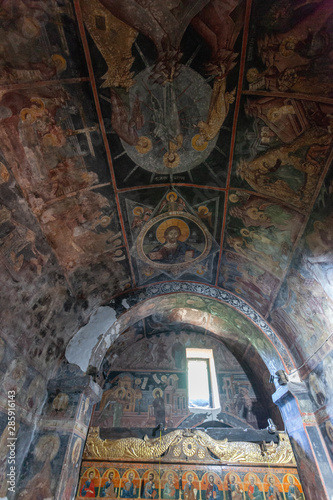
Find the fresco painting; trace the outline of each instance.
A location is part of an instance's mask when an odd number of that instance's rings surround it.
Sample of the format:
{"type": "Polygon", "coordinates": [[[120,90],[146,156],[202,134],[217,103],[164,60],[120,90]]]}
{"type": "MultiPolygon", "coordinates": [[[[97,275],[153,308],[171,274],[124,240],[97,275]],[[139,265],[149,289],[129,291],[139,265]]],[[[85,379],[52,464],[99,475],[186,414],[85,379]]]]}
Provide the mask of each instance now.
{"type": "Polygon", "coordinates": [[[260,89],[283,92],[325,95],[331,95],[331,55],[332,7],[329,1],[289,4],[282,2],[277,3],[271,2],[258,2],[253,15],[258,16],[260,20],[256,25],[257,32],[253,36],[257,38],[252,50],[248,52],[246,77],[249,89],[255,91],[260,89]]]}
{"type": "Polygon", "coordinates": [[[285,202],[303,211],[313,199],[314,188],[318,183],[328,157],[332,140],[331,135],[325,127],[314,127],[307,130],[290,144],[283,144],[279,147],[264,148],[260,155],[254,157],[240,159],[236,167],[236,173],[246,184],[242,185],[247,189],[251,188],[262,195],[268,196],[272,195],[280,201],[285,202]]]}
{"type": "Polygon", "coordinates": [[[18,494],[19,500],[32,500],[38,495],[46,498],[52,496],[52,490],[54,490],[54,485],[52,484],[52,466],[54,461],[56,462],[63,457],[64,443],[64,437],[60,438],[57,433],[46,433],[34,442],[34,447],[23,467],[21,488],[18,494]]]}
{"type": "Polygon", "coordinates": [[[264,489],[267,500],[283,500],[283,487],[280,481],[275,474],[269,474],[265,475],[263,482],[264,489]]]}
{"type": "Polygon", "coordinates": [[[314,352],[327,339],[327,332],[331,330],[332,322],[332,299],[330,277],[330,267],[328,255],[330,254],[329,234],[330,228],[330,218],[328,214],[332,205],[331,176],[329,172],[316,203],[316,207],[308,222],[303,243],[304,254],[300,260],[295,256],[292,266],[282,287],[271,315],[275,326],[283,325],[289,336],[289,342],[293,342],[298,338],[298,355],[305,357],[314,352]],[[302,306],[294,303],[300,299],[304,301],[302,306]],[[302,329],[302,336],[301,336],[297,325],[301,325],[302,329]]]}
{"type": "Polygon", "coordinates": [[[331,231],[331,218],[330,214],[333,205],[332,188],[332,174],[330,170],[326,177],[315,205],[315,209],[311,216],[305,232],[304,245],[306,251],[302,261],[305,270],[312,275],[315,280],[323,289],[325,294],[332,300],[333,298],[331,283],[331,265],[329,257],[330,253],[331,231]]]}
{"type": "Polygon", "coordinates": [[[321,435],[320,431],[317,427],[313,425],[314,426],[307,426],[306,432],[310,437],[314,455],[317,461],[320,465],[320,469],[322,474],[325,479],[325,486],[327,491],[329,495],[333,492],[333,482],[331,476],[331,464],[329,459],[329,455],[325,449],[324,441],[321,439],[321,435]]]}
{"type": "Polygon", "coordinates": [[[281,206],[270,203],[264,198],[242,193],[236,192],[229,196],[230,203],[229,214],[229,220],[227,244],[232,250],[264,267],[269,273],[274,275],[279,278],[283,277],[283,272],[286,268],[292,247],[298,234],[298,229],[303,219],[301,215],[296,212],[286,208],[284,211],[281,206]]]}
{"type": "Polygon", "coordinates": [[[142,479],[141,498],[158,498],[160,495],[160,479],[156,470],[151,469],[147,471],[143,474],[142,479]]]}
{"type": "Polygon", "coordinates": [[[292,500],[294,498],[299,498],[303,500],[304,500],[304,496],[302,492],[302,488],[298,479],[294,475],[290,474],[289,474],[285,476],[284,475],[283,484],[285,495],[285,496],[288,500],[292,500]]]}
{"type": "MultiPolygon", "coordinates": [[[[213,349],[215,362],[220,404],[217,420],[233,419],[240,425],[258,428],[259,422],[265,422],[266,414],[264,401],[257,397],[253,387],[240,365],[224,345],[216,338],[184,328],[179,332],[166,329],[151,319],[137,325],[136,329],[126,332],[110,352],[108,360],[105,364],[105,371],[110,366],[105,383],[102,400],[95,410],[93,425],[105,428],[112,427],[153,427],[161,422],[170,427],[183,426],[192,419],[188,403],[186,348],[194,348],[213,349]],[[128,336],[132,338],[133,346],[126,348],[128,344],[128,336]],[[130,358],[132,365],[127,365],[130,358]]],[[[205,420],[205,414],[200,420],[205,420]]]]}
{"type": "Polygon", "coordinates": [[[189,413],[187,402],[187,394],[185,374],[163,373],[157,371],[152,373],[128,372],[109,375],[109,383],[110,389],[105,390],[98,410],[94,415],[94,423],[103,427],[152,427],[162,423],[176,428],[189,413]]]}
{"type": "Polygon", "coordinates": [[[251,189],[262,196],[251,194],[241,191],[234,191],[229,195],[228,212],[228,231],[224,245],[228,252],[224,256],[221,269],[221,284],[226,285],[253,303],[260,304],[267,302],[267,308],[261,305],[263,313],[267,314],[271,308],[290,262],[298,236],[305,218],[304,214],[314,194],[314,187],[324,172],[330,149],[331,139],[330,119],[332,108],[330,104],[318,103],[310,101],[271,97],[256,98],[249,96],[243,99],[241,107],[242,118],[236,138],[234,168],[234,183],[246,189],[251,189]],[[254,262],[261,267],[266,282],[273,294],[267,294],[266,286],[258,288],[258,270],[252,266],[254,262]],[[240,258],[238,266],[242,273],[234,277],[230,270],[232,261],[230,257],[231,252],[240,258]],[[243,282],[242,286],[236,286],[237,281],[243,282]],[[273,289],[273,275],[276,284],[273,289]],[[251,272],[246,273],[250,265],[251,272]]]}
{"type": "Polygon", "coordinates": [[[184,500],[195,500],[198,498],[199,494],[199,482],[198,475],[194,472],[191,470],[182,475],[182,493],[184,500]]]}
{"type": "MultiPolygon", "coordinates": [[[[14,9],[4,5],[0,29],[4,32],[1,63],[3,69],[2,84],[7,86],[1,95],[1,186],[6,200],[18,195],[13,183],[17,184],[21,202],[2,207],[2,249],[6,272],[13,279],[32,279],[37,301],[40,288],[39,276],[46,275],[50,286],[44,295],[60,296],[54,307],[67,305],[72,290],[87,309],[86,298],[89,294],[104,301],[136,283],[147,283],[166,278],[159,266],[168,266],[156,248],[166,253],[165,245],[156,238],[157,223],[152,225],[153,241],[141,230],[157,216],[165,214],[165,223],[174,219],[185,229],[179,237],[185,240],[188,225],[189,235],[185,242],[178,240],[182,273],[172,262],[167,279],[183,276],[221,285],[242,296],[266,315],[273,307],[273,302],[286,272],[306,214],[311,208],[326,167],[331,148],[331,34],[332,7],[327,0],[295,4],[256,1],[247,15],[245,1],[219,2],[198,2],[194,10],[171,9],[156,0],[160,16],[154,19],[151,5],[125,12],[110,1],[78,2],[52,2],[47,6],[18,2],[14,9]],[[146,205],[143,191],[151,182],[155,187],[171,183],[175,193],[184,183],[193,196],[177,195],[189,205],[181,214],[170,218],[167,211],[152,215],[167,190],[159,197],[153,189],[146,205]],[[95,104],[82,46],[82,37],[87,39],[96,80],[95,104]],[[211,236],[219,245],[222,228],[226,231],[220,267],[214,248],[205,254],[211,236]],[[125,204],[133,187],[137,204],[127,211],[115,203],[115,195],[125,204]],[[224,196],[229,174],[231,183],[227,221],[222,220],[224,196]],[[208,185],[209,196],[198,205],[192,185],[203,189],[208,185]],[[243,91],[237,81],[242,53],[246,60],[243,91]],[[231,134],[235,139],[232,171],[228,172],[231,134]],[[217,212],[211,203],[213,191],[223,195],[217,212]],[[231,253],[240,258],[236,264],[245,276],[239,276],[230,258],[231,253]],[[102,115],[107,141],[101,136],[99,109],[102,115]],[[24,207],[25,221],[13,209],[14,205],[24,207]],[[81,11],[87,32],[80,35],[81,11]],[[105,147],[110,148],[113,167],[107,164],[108,153],[105,147]],[[239,117],[236,128],[233,123],[235,106],[239,117]],[[139,247],[142,251],[139,264],[134,254],[139,247]],[[242,46],[242,36],[248,41],[247,54],[242,46]],[[237,190],[239,201],[231,201],[237,190]],[[132,260],[132,274],[127,258],[132,260]]],[[[313,236],[307,235],[311,271],[330,296],[329,271],[310,240],[320,238],[328,254],[329,224],[320,217],[313,221],[313,236]]],[[[59,344],[50,340],[49,345],[30,345],[29,356],[45,357],[50,349],[46,364],[54,362],[65,341],[60,335],[59,344]]],[[[44,319],[47,332],[58,328],[55,312],[44,319]]],[[[14,284],[4,283],[7,290],[14,284]]]]}
{"type": "MultiPolygon", "coordinates": [[[[237,254],[230,251],[225,251],[221,265],[220,274],[220,285],[231,290],[248,302],[252,303],[261,314],[265,315],[270,307],[271,301],[279,287],[280,282],[278,278],[266,270],[260,267],[256,264],[248,260],[246,254],[246,240],[244,240],[244,252],[241,248],[237,247],[237,254]]],[[[259,261],[259,254],[255,257],[259,261]]]]}
{"type": "Polygon", "coordinates": [[[140,498],[140,490],[141,480],[139,475],[137,471],[133,469],[130,469],[125,472],[122,477],[121,485],[120,498],[140,498]]]}
{"type": "Polygon", "coordinates": [[[199,206],[191,207],[183,196],[175,190],[164,193],[156,206],[145,204],[135,204],[133,200],[125,199],[127,216],[131,229],[131,239],[134,244],[132,248],[133,260],[136,264],[139,276],[139,281],[143,283],[157,276],[180,277],[185,273],[194,275],[200,279],[209,280],[212,276],[214,256],[219,248],[213,234],[217,230],[212,221],[213,217],[217,218],[219,214],[209,211],[210,200],[203,200],[199,206]]]}
{"type": "Polygon", "coordinates": [[[2,43],[1,74],[1,84],[12,84],[16,82],[27,82],[31,84],[41,81],[80,76],[85,70],[85,64],[82,58],[78,57],[80,42],[73,8],[70,2],[64,2],[60,4],[52,1],[47,4],[34,4],[33,9],[31,3],[16,2],[15,5],[5,3],[2,8],[2,17],[0,27],[2,43]],[[16,23],[11,23],[14,16],[16,23]]]}
{"type": "Polygon", "coordinates": [[[111,468],[105,472],[101,481],[100,495],[101,497],[110,499],[114,498],[118,498],[119,492],[120,483],[120,479],[119,472],[116,470],[111,468]]]}
{"type": "Polygon", "coordinates": [[[256,498],[274,500],[284,500],[290,496],[290,500],[300,499],[304,500],[303,491],[296,471],[292,468],[280,468],[272,467],[270,471],[264,467],[211,466],[200,464],[194,466],[175,464],[161,464],[160,468],[149,469],[149,464],[139,463],[127,463],[93,462],[83,461],[80,484],[82,488],[78,490],[76,498],[89,498],[88,494],[82,494],[82,489],[88,481],[89,474],[96,479],[96,483],[110,471],[118,478],[123,477],[121,491],[117,490],[116,496],[107,497],[102,485],[92,498],[153,498],[174,499],[179,498],[197,500],[213,499],[220,500],[243,500],[248,498],[252,500],[256,498]],[[127,482],[128,489],[126,489],[124,480],[127,482]],[[162,484],[159,490],[158,484],[162,484]]]}
{"type": "Polygon", "coordinates": [[[234,472],[231,472],[226,474],[224,481],[224,485],[225,491],[226,491],[228,496],[228,500],[236,499],[237,500],[241,500],[243,496],[244,491],[244,487],[239,475],[234,472]]]}
{"type": "MultiPolygon", "coordinates": [[[[170,296],[159,297],[157,300],[149,295],[146,300],[136,308],[135,315],[131,313],[124,315],[124,328],[129,324],[134,325],[138,319],[145,317],[147,313],[158,310],[160,313],[154,315],[161,328],[165,321],[174,325],[178,323],[177,332],[181,324],[186,324],[191,329],[202,328],[208,330],[222,340],[233,353],[235,342],[239,345],[237,355],[241,352],[245,353],[249,343],[257,348],[252,351],[252,360],[250,364],[256,363],[261,364],[260,357],[274,373],[282,366],[281,359],[288,365],[292,366],[285,347],[275,335],[272,330],[267,330],[267,335],[258,330],[256,326],[238,311],[227,306],[226,304],[207,297],[202,297],[185,293],[179,293],[188,286],[181,283],[175,283],[172,287],[168,284],[161,286],[170,296]],[[273,345],[277,348],[281,356],[279,357],[273,345]]],[[[208,289],[210,297],[210,290],[200,284],[196,287],[199,291],[208,289]]],[[[232,297],[232,302],[237,306],[238,300],[232,297]]],[[[247,304],[244,310],[249,311],[247,304]]],[[[212,296],[217,296],[214,290],[212,296]]],[[[153,286],[152,291],[157,290],[153,286]]]]}
{"type": "Polygon", "coordinates": [[[98,470],[94,468],[91,468],[86,471],[80,482],[79,491],[79,497],[88,498],[96,498],[98,494],[100,487],[100,474],[98,470]]]}
{"type": "MultiPolygon", "coordinates": [[[[13,175],[20,184],[24,186],[24,191],[34,214],[38,219],[49,243],[57,248],[56,253],[60,264],[75,278],[75,272],[78,267],[87,266],[88,273],[92,257],[97,265],[107,265],[110,258],[114,263],[126,260],[122,250],[122,241],[114,206],[98,191],[88,189],[109,180],[110,176],[107,171],[97,173],[91,170],[91,166],[95,168],[96,155],[94,145],[102,142],[95,121],[87,122],[87,116],[91,115],[91,110],[83,110],[81,102],[88,101],[83,97],[89,90],[82,86],[71,96],[66,88],[44,88],[37,94],[33,91],[12,95],[8,93],[2,97],[1,105],[10,112],[10,116],[2,120],[2,136],[5,144],[20,141],[21,147],[16,147],[16,158],[7,157],[4,150],[6,160],[13,165],[13,175]],[[96,257],[99,253],[101,258],[100,263],[96,257]]],[[[37,272],[41,272],[41,268],[47,261],[47,257],[32,246],[36,259],[37,272]]],[[[19,265],[20,255],[15,255],[15,262],[19,265]]],[[[119,270],[123,267],[119,263],[119,270]]]]}
{"type": "Polygon", "coordinates": [[[327,418],[327,420],[323,422],[320,426],[320,428],[324,441],[326,445],[326,448],[328,451],[329,456],[332,461],[333,455],[333,425],[331,420],[327,418]]]}
{"type": "MultiPolygon", "coordinates": [[[[216,349],[222,420],[250,427],[267,425],[263,408],[272,406],[267,364],[272,373],[283,366],[292,371],[291,355],[302,372],[328,454],[332,459],[331,360],[325,344],[332,329],[332,174],[329,170],[332,154],[332,2],[328,0],[288,1],[200,0],[188,9],[189,2],[126,2],[128,9],[113,0],[18,0],[2,2],[0,20],[0,198],[1,328],[0,351],[1,399],[15,389],[20,410],[17,429],[19,485],[17,495],[20,500],[73,496],[80,455],[93,404],[91,396],[48,385],[62,363],[68,341],[100,305],[121,303],[124,290],[135,290],[133,302],[141,300],[144,286],[169,282],[175,292],[182,292],[180,279],[192,284],[213,285],[215,293],[229,291],[231,307],[203,298],[203,289],[181,299],[162,297],[141,307],[154,315],[147,331],[125,333],[109,351],[103,366],[113,366],[103,402],[95,416],[114,428],[146,419],[150,427],[163,420],[170,425],[198,425],[187,410],[184,348],[196,345],[216,349]],[[133,364],[116,358],[125,342],[133,340],[133,364]],[[168,405],[176,391],[180,410],[175,418],[168,405]],[[258,330],[261,319],[258,311],[277,332],[258,330]],[[248,303],[240,316],[236,294],[248,303]],[[256,396],[263,387],[266,399],[259,402],[256,396]],[[140,362],[154,366],[148,374],[140,362]],[[71,425],[77,424],[80,434],[72,433],[71,425]],[[171,321],[170,331],[164,331],[166,319],[171,321]],[[275,354],[272,343],[280,350],[281,358],[275,354]],[[148,376],[147,389],[141,387],[148,376]]],[[[188,486],[185,494],[195,500],[257,497],[303,496],[294,472],[268,471],[227,471],[210,473],[193,469],[193,488],[188,486]]],[[[79,489],[85,497],[120,498],[154,494],[147,471],[91,464],[93,477],[82,476],[79,489]]],[[[189,482],[189,471],[170,470],[158,486],[163,498],[181,498],[189,482]]],[[[320,498],[313,457],[301,431],[297,453],[301,458],[306,488],[320,498]]],[[[7,454],[0,448],[0,474],[2,478],[7,454]]],[[[1,412],[1,446],[8,431],[1,412]]],[[[6,496],[5,486],[0,486],[0,496],[6,496]]],[[[102,384],[102,371],[94,377],[102,384]]]]}
{"type": "Polygon", "coordinates": [[[68,448],[68,454],[65,460],[65,464],[64,471],[62,475],[58,489],[59,495],[64,498],[71,498],[71,496],[75,495],[78,484],[78,470],[80,461],[82,456],[83,448],[83,440],[79,437],[74,435],[70,444],[68,448]]]}
{"type": "MultiPolygon", "coordinates": [[[[180,19],[175,18],[164,4],[158,1],[159,16],[153,14],[156,7],[148,5],[140,8],[140,12],[120,8],[111,2],[89,2],[82,0],[81,6],[87,28],[97,49],[93,63],[101,89],[101,101],[104,118],[109,120],[119,139],[112,138],[112,148],[116,153],[113,158],[117,180],[120,186],[127,185],[137,182],[139,168],[151,174],[146,178],[154,182],[172,179],[191,181],[205,173],[221,186],[225,183],[225,175],[219,176],[217,170],[218,164],[225,161],[228,151],[223,137],[230,136],[229,124],[235,98],[236,63],[238,54],[236,50],[245,10],[244,2],[231,1],[228,5],[207,5],[207,1],[198,2],[192,9],[182,11],[180,19]],[[96,14],[104,25],[111,27],[123,35],[116,40],[93,21],[96,14]],[[212,49],[210,58],[206,46],[195,47],[185,31],[191,22],[193,39],[202,40],[212,49]],[[106,64],[107,72],[103,74],[99,69],[106,64]],[[114,49],[117,42],[123,50],[114,49]],[[127,160],[125,169],[124,158],[126,154],[127,160]],[[205,164],[209,156],[210,165],[205,164]],[[108,93],[102,90],[109,87],[108,93]]],[[[140,172],[141,178],[145,177],[145,172],[140,172]]]]}
{"type": "Polygon", "coordinates": [[[203,475],[201,482],[201,495],[202,499],[207,500],[219,500],[223,499],[223,483],[220,478],[216,473],[212,472],[208,472],[203,475]]]}
{"type": "Polygon", "coordinates": [[[303,333],[303,339],[298,348],[302,357],[306,357],[307,353],[314,352],[322,343],[326,338],[325,332],[330,328],[331,324],[330,318],[333,305],[331,300],[327,297],[323,289],[318,282],[308,275],[304,275],[294,270],[287,278],[287,286],[284,286],[275,305],[282,304],[272,312],[272,317],[275,323],[285,324],[289,337],[288,344],[300,336],[297,325],[301,325],[303,333]],[[311,290],[305,287],[308,281],[312,284],[311,290]],[[296,301],[301,298],[303,302],[296,305],[296,301]],[[323,332],[318,336],[316,333],[323,332]]]}
{"type": "Polygon", "coordinates": [[[170,469],[170,470],[165,471],[161,479],[161,491],[163,499],[175,500],[179,499],[179,478],[176,471],[170,469]]]}
{"type": "Polygon", "coordinates": [[[261,482],[257,475],[252,473],[249,473],[245,475],[244,480],[244,489],[246,493],[246,496],[247,500],[260,500],[264,499],[263,487],[261,482]]]}
{"type": "Polygon", "coordinates": [[[0,372],[2,380],[1,394],[4,399],[8,394],[8,391],[15,391],[15,400],[25,410],[34,414],[37,410],[40,411],[40,407],[47,395],[45,378],[35,369],[31,367],[22,359],[15,357],[15,350],[6,342],[0,337],[0,372]]]}
{"type": "Polygon", "coordinates": [[[158,366],[166,370],[186,370],[186,347],[214,348],[214,353],[216,358],[215,365],[218,372],[222,372],[226,370],[234,370],[238,368],[238,364],[234,357],[229,355],[225,346],[212,336],[205,335],[204,329],[189,329],[187,325],[183,328],[175,327],[166,328],[154,318],[150,317],[145,322],[145,326],[138,324],[130,330],[124,332],[123,336],[119,338],[110,352],[109,359],[112,363],[112,368],[118,370],[122,368],[134,368],[144,370],[148,364],[152,366],[158,366]],[[127,361],[127,355],[131,356],[132,362],[130,366],[127,361]],[[127,345],[129,337],[132,339],[133,347],[127,345]],[[146,337],[144,333],[144,328],[149,328],[149,332],[146,337]],[[125,355],[124,349],[128,354],[125,355]],[[139,350],[139,354],[135,355],[139,350]]]}
{"type": "MultiPolygon", "coordinates": [[[[303,488],[313,488],[309,491],[313,491],[314,498],[319,500],[324,493],[316,474],[315,458],[313,452],[310,447],[308,438],[303,427],[299,429],[295,429],[295,431],[291,432],[291,441],[296,458],[297,457],[299,465],[299,474],[301,474],[303,488]]],[[[297,482],[296,481],[292,481],[287,477],[283,478],[285,495],[290,487],[294,483],[296,489],[297,482]]],[[[297,488],[294,493],[297,494],[297,488]]]]}

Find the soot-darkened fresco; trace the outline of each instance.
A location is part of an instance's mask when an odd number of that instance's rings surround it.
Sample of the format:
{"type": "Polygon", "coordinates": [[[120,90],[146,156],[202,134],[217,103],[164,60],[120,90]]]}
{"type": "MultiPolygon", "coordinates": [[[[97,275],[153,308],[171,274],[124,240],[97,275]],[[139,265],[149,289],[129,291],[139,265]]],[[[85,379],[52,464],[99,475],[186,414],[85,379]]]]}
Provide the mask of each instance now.
{"type": "MultiPolygon", "coordinates": [[[[16,282],[29,283],[31,300],[16,301],[14,318],[6,316],[23,348],[22,326],[17,318],[29,311],[33,331],[45,330],[43,345],[56,332],[60,349],[67,341],[55,316],[62,307],[70,320],[83,319],[96,305],[129,288],[162,280],[187,279],[216,284],[242,297],[265,316],[271,317],[277,329],[300,342],[295,356],[302,359],[313,353],[331,326],[331,306],[329,268],[324,258],[329,250],[329,209],[332,202],[331,177],[324,177],[329,164],[332,138],[331,35],[333,10],[330,0],[300,2],[224,1],[173,2],[169,4],[156,0],[142,6],[133,0],[123,4],[109,0],[53,1],[45,5],[19,1],[2,6],[1,144],[1,188],[3,196],[1,231],[4,295],[12,297],[16,282]],[[310,301],[304,295],[304,282],[311,282],[310,301]],[[316,342],[311,340],[312,330],[323,332],[316,342]],[[308,218],[319,194],[315,215],[308,218]],[[303,258],[292,261],[301,247],[303,258]],[[302,309],[306,301],[312,313],[302,309]],[[48,312],[42,306],[49,301],[48,312]]],[[[31,353],[39,349],[26,340],[31,353]]]]}
{"type": "MultiPolygon", "coordinates": [[[[318,423],[322,437],[309,430],[315,457],[323,465],[321,445],[326,444],[328,460],[332,460],[332,407],[329,369],[333,347],[332,230],[333,182],[332,172],[333,90],[333,5],[331,0],[122,0],[16,0],[0,2],[0,311],[0,371],[4,381],[1,391],[1,444],[6,438],[6,391],[16,389],[19,408],[17,436],[23,450],[18,459],[18,471],[25,456],[29,458],[22,476],[21,499],[28,500],[36,496],[35,485],[43,482],[40,496],[72,496],[76,484],[68,482],[80,458],[70,459],[77,438],[83,441],[88,422],[82,423],[76,409],[82,393],[69,396],[68,388],[47,388],[62,362],[69,341],[101,306],[109,306],[113,315],[127,292],[139,302],[149,287],[176,286],[179,281],[195,288],[192,300],[198,303],[204,286],[210,287],[212,299],[224,293],[229,305],[205,303],[196,309],[169,307],[166,319],[197,328],[203,338],[221,338],[242,367],[241,378],[227,382],[232,363],[219,370],[220,395],[225,397],[223,411],[251,426],[264,425],[254,403],[261,389],[270,396],[274,389],[266,373],[282,368],[291,373],[297,368],[309,394],[303,397],[304,421],[309,428],[318,423]],[[63,417],[79,424],[79,434],[55,431],[63,417]],[[244,401],[251,399],[252,411],[240,417],[236,400],[242,388],[244,401]],[[40,414],[46,421],[46,441],[34,432],[40,414]],[[68,466],[58,483],[50,479],[64,459],[68,466]],[[52,451],[47,459],[42,449],[46,442],[52,451]],[[234,313],[241,302],[242,315],[234,313]]],[[[165,337],[148,336],[134,343],[147,359],[157,359],[156,378],[167,377],[163,391],[177,375],[177,392],[185,388],[183,365],[172,356],[171,346],[188,342],[187,334],[176,330],[165,337]]],[[[152,391],[158,387],[139,362],[130,366],[120,365],[111,348],[103,365],[120,380],[108,379],[111,391],[125,375],[134,392],[140,388],[143,397],[135,399],[134,410],[139,413],[154,422],[152,391]],[[148,375],[148,389],[141,388],[148,375]]],[[[183,407],[175,425],[195,425],[183,407]]],[[[2,475],[8,450],[1,455],[0,471],[2,475]]],[[[94,378],[102,383],[102,372],[94,378]]],[[[134,340],[126,333],[122,339],[134,340]]]]}
{"type": "Polygon", "coordinates": [[[195,3],[151,1],[144,5],[133,0],[123,3],[110,0],[53,0],[46,5],[17,1],[3,4],[0,27],[2,35],[0,124],[1,142],[0,187],[3,199],[0,225],[4,296],[12,297],[18,290],[22,300],[14,303],[14,315],[6,315],[5,331],[14,331],[20,346],[32,353],[64,347],[77,319],[84,322],[94,308],[122,291],[158,281],[181,279],[204,282],[226,288],[250,303],[259,313],[271,319],[282,337],[288,332],[287,344],[300,343],[293,353],[299,362],[315,351],[331,327],[330,266],[326,263],[330,246],[329,213],[332,202],[331,176],[328,172],[332,138],[332,3],[328,0],[285,2],[201,0],[195,3]],[[27,314],[31,317],[31,339],[23,335],[24,325],[17,319],[27,314]],[[67,316],[68,334],[57,317],[60,310],[67,316]],[[37,347],[34,337],[44,331],[37,347]],[[319,334],[316,342],[311,339],[315,330],[319,334]]]}

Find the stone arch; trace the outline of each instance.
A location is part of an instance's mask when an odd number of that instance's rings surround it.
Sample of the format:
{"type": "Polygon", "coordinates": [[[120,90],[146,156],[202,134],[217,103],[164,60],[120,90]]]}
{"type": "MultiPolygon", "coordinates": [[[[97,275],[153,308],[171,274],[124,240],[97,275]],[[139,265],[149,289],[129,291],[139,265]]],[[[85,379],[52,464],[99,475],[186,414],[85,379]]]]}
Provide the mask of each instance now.
{"type": "MultiPolygon", "coordinates": [[[[128,294],[121,296],[100,308],[90,322],[74,336],[67,349],[66,356],[68,361],[78,364],[86,345],[90,349],[85,362],[85,372],[89,367],[92,373],[100,374],[104,357],[117,338],[137,322],[154,314],[158,314],[163,322],[197,325],[204,325],[205,329],[220,338],[228,348],[233,346],[233,355],[242,357],[242,367],[258,359],[266,369],[267,383],[270,374],[274,376],[279,369],[285,371],[289,377],[289,384],[280,385],[276,376],[270,391],[265,391],[272,405],[276,404],[281,412],[284,425],[292,439],[293,444],[297,441],[294,435],[301,436],[304,449],[311,449],[305,430],[302,414],[309,398],[305,382],[300,382],[293,358],[281,339],[262,316],[244,301],[230,292],[207,285],[184,282],[166,282],[156,285],[151,285],[128,294]],[[242,347],[246,344],[245,352],[237,352],[237,347],[242,347]]],[[[306,454],[307,464],[313,463],[313,456],[310,452],[306,454]]],[[[261,382],[255,369],[251,373],[261,382]]],[[[297,456],[298,466],[303,465],[297,456]]],[[[316,487],[321,491],[322,486],[318,483],[316,487]]],[[[307,473],[302,480],[306,481],[307,473]]]]}
{"type": "Polygon", "coordinates": [[[230,340],[247,341],[259,355],[273,376],[279,369],[289,373],[295,370],[295,364],[286,346],[269,324],[250,306],[243,300],[229,292],[207,285],[182,282],[169,282],[147,287],[135,293],[122,296],[121,301],[121,311],[117,313],[113,303],[100,307],[88,324],[77,332],[68,345],[66,352],[66,357],[68,361],[79,365],[84,372],[90,366],[99,369],[105,354],[117,337],[136,322],[156,312],[164,316],[164,320],[169,320],[200,325],[215,334],[220,335],[227,346],[230,340]],[[78,347],[88,353],[84,363],[80,354],[78,347]],[[99,330],[95,329],[99,324],[99,330]]]}

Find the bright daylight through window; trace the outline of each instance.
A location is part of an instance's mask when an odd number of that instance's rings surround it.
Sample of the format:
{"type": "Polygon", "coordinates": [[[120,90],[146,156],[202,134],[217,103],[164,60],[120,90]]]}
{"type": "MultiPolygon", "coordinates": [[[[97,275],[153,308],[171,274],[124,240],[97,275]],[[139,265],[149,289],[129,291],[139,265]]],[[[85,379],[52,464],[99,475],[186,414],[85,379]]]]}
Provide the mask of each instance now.
{"type": "Polygon", "coordinates": [[[187,349],[186,351],[188,375],[188,399],[190,408],[205,409],[209,408],[216,409],[220,407],[216,375],[212,349],[187,349]]]}

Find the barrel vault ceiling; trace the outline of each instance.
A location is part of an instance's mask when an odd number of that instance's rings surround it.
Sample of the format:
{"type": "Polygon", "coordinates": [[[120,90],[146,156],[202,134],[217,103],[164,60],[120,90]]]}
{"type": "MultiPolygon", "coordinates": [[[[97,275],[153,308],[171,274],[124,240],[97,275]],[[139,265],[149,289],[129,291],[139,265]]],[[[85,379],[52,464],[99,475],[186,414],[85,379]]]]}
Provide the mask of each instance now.
{"type": "Polygon", "coordinates": [[[328,330],[333,317],[332,268],[332,174],[329,169],[332,156],[333,96],[332,84],[333,10],[332,0],[72,0],[2,2],[0,8],[0,189],[2,202],[0,212],[0,240],[3,331],[18,346],[45,363],[56,360],[79,322],[83,323],[97,306],[106,303],[121,293],[159,282],[180,281],[203,283],[223,288],[242,298],[272,324],[300,362],[319,347],[322,341],[314,332],[328,330]]]}

